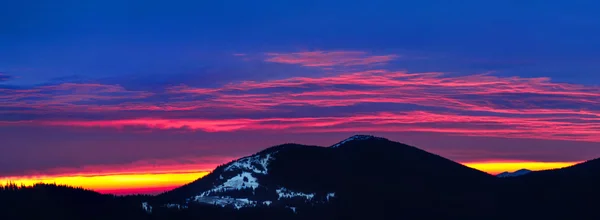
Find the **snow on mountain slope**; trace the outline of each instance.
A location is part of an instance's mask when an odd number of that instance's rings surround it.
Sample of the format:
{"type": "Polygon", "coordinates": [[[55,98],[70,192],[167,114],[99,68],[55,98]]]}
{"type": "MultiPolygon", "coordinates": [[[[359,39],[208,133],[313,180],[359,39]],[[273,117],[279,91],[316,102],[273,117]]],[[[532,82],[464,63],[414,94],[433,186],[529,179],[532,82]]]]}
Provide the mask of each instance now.
{"type": "Polygon", "coordinates": [[[269,153],[265,155],[258,155],[246,157],[240,159],[234,162],[225,168],[225,171],[246,170],[261,174],[268,174],[268,163],[272,158],[272,154],[276,154],[278,152],[272,152],[274,153],[269,153]]]}
{"type": "Polygon", "coordinates": [[[144,202],[140,205],[142,205],[142,209],[148,213],[150,213],[148,214],[152,213],[152,206],[151,206],[146,202],[144,202]]]}
{"type": "Polygon", "coordinates": [[[278,152],[277,148],[271,148],[251,156],[241,158],[225,165],[222,169],[216,169],[210,176],[199,180],[209,185],[204,184],[202,185],[211,187],[201,187],[200,192],[196,195],[188,198],[184,204],[174,204],[170,203],[165,206],[180,209],[187,208],[188,203],[192,202],[240,209],[246,207],[269,206],[277,206],[284,207],[290,204],[317,202],[322,203],[330,200],[335,194],[334,192],[322,193],[295,191],[274,183],[269,176],[269,167],[271,162],[276,159],[278,152]]]}
{"type": "Polygon", "coordinates": [[[335,197],[335,193],[328,193],[326,197],[326,200],[329,201],[331,201],[329,200],[335,197]]]}
{"type": "Polygon", "coordinates": [[[370,135],[355,135],[342,141],[336,144],[331,146],[331,148],[337,148],[344,144],[345,144],[352,141],[361,140],[378,139],[384,140],[384,138],[374,136],[370,135]]]}
{"type": "Polygon", "coordinates": [[[196,197],[195,202],[217,205],[223,207],[229,206],[233,206],[233,208],[238,209],[245,207],[256,207],[258,203],[257,201],[253,201],[246,198],[235,198],[224,196],[206,196],[204,197],[196,197]]]}
{"type": "Polygon", "coordinates": [[[244,190],[252,190],[253,195],[255,190],[261,186],[257,177],[267,175],[269,162],[277,152],[270,152],[272,153],[259,154],[242,158],[235,161],[226,166],[212,188],[201,193],[194,197],[194,201],[199,202],[223,206],[232,205],[238,209],[242,207],[253,207],[260,203],[259,202],[250,200],[247,198],[236,198],[226,192],[234,192],[244,190]]]}
{"type": "Polygon", "coordinates": [[[299,192],[295,192],[290,190],[283,187],[280,188],[276,190],[276,191],[279,197],[278,198],[280,201],[282,198],[286,198],[303,197],[307,199],[305,200],[311,200],[314,198],[315,194],[316,193],[308,193],[310,194],[299,192]]]}
{"type": "Polygon", "coordinates": [[[385,189],[378,186],[386,184],[404,186],[404,188],[421,187],[436,190],[446,190],[449,184],[454,191],[476,191],[483,187],[479,183],[494,180],[493,176],[461,165],[452,161],[408,145],[369,135],[355,135],[329,147],[309,146],[297,144],[285,144],[268,148],[253,155],[247,156],[218,167],[208,175],[191,183],[158,196],[151,204],[158,209],[166,204],[178,204],[182,207],[191,207],[196,204],[213,205],[238,209],[250,207],[294,208],[298,212],[302,212],[303,209],[334,202],[341,197],[358,203],[365,199],[376,198],[381,194],[392,194],[398,196],[413,196],[405,200],[420,200],[419,196],[403,189],[385,189]],[[405,181],[406,176],[418,179],[414,181],[405,181]],[[407,173],[404,175],[389,175],[397,173],[407,173]],[[439,185],[439,181],[445,181],[444,185],[439,185]],[[420,183],[416,187],[413,183],[420,183]],[[478,183],[471,185],[472,181],[478,183]]]}
{"type": "Polygon", "coordinates": [[[254,190],[260,186],[255,175],[268,175],[268,166],[269,162],[277,152],[273,152],[262,155],[256,155],[242,158],[233,162],[224,168],[223,173],[220,174],[219,179],[222,183],[207,191],[203,192],[200,196],[208,196],[212,193],[234,190],[241,190],[250,188],[254,190]],[[222,175],[233,174],[237,174],[232,176],[227,179],[222,175]]]}
{"type": "Polygon", "coordinates": [[[243,171],[239,174],[226,180],[225,182],[209,190],[202,193],[199,197],[208,196],[214,193],[229,191],[234,190],[250,189],[255,189],[259,187],[259,184],[256,178],[251,173],[243,171]]]}
{"type": "Polygon", "coordinates": [[[164,207],[172,209],[187,209],[188,207],[184,205],[174,204],[166,204],[164,207]]]}

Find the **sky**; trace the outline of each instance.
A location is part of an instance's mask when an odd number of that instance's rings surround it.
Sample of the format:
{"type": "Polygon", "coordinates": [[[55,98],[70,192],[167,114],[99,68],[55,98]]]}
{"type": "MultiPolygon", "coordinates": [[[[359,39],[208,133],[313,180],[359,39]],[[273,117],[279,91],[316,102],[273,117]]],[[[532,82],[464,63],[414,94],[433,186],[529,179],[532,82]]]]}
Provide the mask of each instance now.
{"type": "Polygon", "coordinates": [[[115,1],[60,1],[13,1],[0,3],[4,10],[0,18],[0,180],[28,183],[43,181],[83,186],[103,192],[120,194],[164,191],[201,177],[218,165],[274,145],[291,142],[311,145],[330,146],[354,134],[371,134],[408,144],[491,173],[529,168],[538,170],[566,166],[600,156],[600,17],[595,11],[600,5],[597,1],[385,1],[374,0],[318,1],[115,1]]]}

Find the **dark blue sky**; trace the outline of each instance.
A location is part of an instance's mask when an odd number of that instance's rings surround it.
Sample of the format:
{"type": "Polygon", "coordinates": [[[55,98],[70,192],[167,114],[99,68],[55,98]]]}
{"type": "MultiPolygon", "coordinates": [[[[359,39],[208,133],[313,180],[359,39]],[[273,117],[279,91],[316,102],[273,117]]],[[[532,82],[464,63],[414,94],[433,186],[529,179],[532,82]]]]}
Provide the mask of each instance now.
{"type": "Polygon", "coordinates": [[[599,66],[600,48],[600,18],[595,11],[600,5],[595,1],[459,1],[186,1],[13,1],[3,3],[6,10],[0,16],[0,71],[20,77],[13,83],[40,83],[53,78],[75,77],[96,79],[110,76],[162,74],[171,76],[189,73],[200,74],[208,69],[230,66],[230,53],[259,53],[271,51],[322,50],[357,50],[373,52],[399,53],[409,57],[426,57],[430,59],[394,64],[411,71],[451,71],[465,73],[497,71],[504,75],[547,76],[559,81],[592,84],[600,82],[599,66]]]}
{"type": "Polygon", "coordinates": [[[600,64],[600,1],[440,1],[309,1],[134,1],[112,0],[58,1],[3,1],[0,16],[0,139],[5,143],[0,151],[0,175],[23,175],[34,169],[44,171],[56,168],[75,168],[85,165],[119,165],[154,159],[176,159],[184,156],[230,158],[249,154],[268,146],[285,142],[330,145],[344,137],[359,133],[382,135],[398,141],[410,143],[460,161],[501,160],[578,161],[600,156],[600,64]]]}

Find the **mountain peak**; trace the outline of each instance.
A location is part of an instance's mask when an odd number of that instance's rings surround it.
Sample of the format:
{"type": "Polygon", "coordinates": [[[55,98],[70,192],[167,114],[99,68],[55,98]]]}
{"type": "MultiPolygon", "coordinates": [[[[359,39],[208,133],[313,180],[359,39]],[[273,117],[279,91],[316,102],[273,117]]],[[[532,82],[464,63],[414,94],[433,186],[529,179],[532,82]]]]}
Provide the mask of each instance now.
{"type": "Polygon", "coordinates": [[[504,172],[497,175],[497,177],[503,178],[508,177],[515,177],[525,175],[530,173],[533,171],[526,169],[521,169],[517,171],[510,173],[512,172],[504,172]]]}
{"type": "Polygon", "coordinates": [[[348,138],[336,144],[331,146],[331,148],[335,148],[339,147],[344,144],[352,141],[361,140],[368,140],[372,139],[383,140],[387,140],[387,139],[370,135],[362,135],[358,134],[360,135],[355,135],[348,138]]]}

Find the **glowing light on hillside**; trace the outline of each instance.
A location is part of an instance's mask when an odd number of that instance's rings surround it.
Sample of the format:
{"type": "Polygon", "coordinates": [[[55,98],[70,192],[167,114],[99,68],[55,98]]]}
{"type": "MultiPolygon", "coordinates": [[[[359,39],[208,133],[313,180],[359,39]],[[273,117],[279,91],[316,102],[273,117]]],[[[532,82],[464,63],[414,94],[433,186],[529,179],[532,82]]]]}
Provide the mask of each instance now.
{"type": "MultiPolygon", "coordinates": [[[[29,186],[38,183],[53,183],[78,187],[89,189],[102,193],[116,194],[120,195],[129,194],[155,194],[170,190],[183,185],[187,184],[210,173],[206,171],[172,170],[170,171],[161,171],[161,173],[109,173],[67,174],[48,176],[26,176],[0,177],[0,184],[12,183],[21,184],[29,186]]],[[[512,172],[522,169],[527,169],[535,171],[567,167],[580,162],[543,162],[521,161],[483,161],[481,162],[468,162],[462,163],[463,165],[489,173],[494,175],[505,171],[512,172]]]]}

